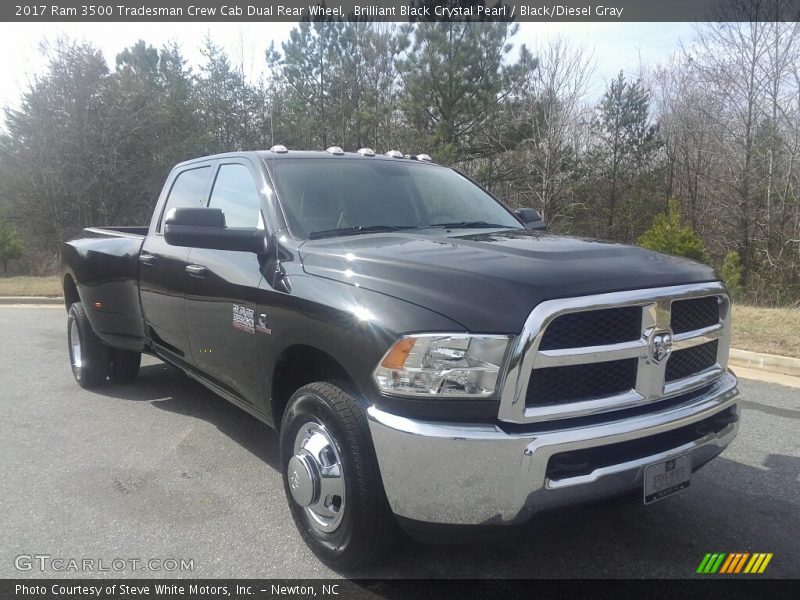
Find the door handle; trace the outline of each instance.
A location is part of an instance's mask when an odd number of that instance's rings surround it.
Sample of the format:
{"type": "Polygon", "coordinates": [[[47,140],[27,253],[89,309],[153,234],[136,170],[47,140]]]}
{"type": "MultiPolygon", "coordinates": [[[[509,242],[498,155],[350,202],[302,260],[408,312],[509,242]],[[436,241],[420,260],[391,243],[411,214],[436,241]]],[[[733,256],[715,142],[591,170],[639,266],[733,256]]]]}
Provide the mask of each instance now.
{"type": "Polygon", "coordinates": [[[156,256],[148,253],[141,253],[139,256],[139,261],[144,265],[151,266],[156,263],[156,256]]]}
{"type": "Polygon", "coordinates": [[[186,272],[190,274],[191,276],[201,278],[205,277],[207,272],[207,268],[201,265],[192,264],[194,265],[187,265],[185,268],[186,272]]]}

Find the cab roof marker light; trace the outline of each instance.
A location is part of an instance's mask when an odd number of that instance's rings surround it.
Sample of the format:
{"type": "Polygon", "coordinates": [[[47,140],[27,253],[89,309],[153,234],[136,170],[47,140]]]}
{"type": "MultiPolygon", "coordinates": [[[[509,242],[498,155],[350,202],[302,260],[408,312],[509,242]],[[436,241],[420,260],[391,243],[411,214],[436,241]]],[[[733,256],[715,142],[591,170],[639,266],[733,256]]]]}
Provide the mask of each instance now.
{"type": "Polygon", "coordinates": [[[404,158],[404,155],[400,152],[396,150],[388,150],[390,151],[386,152],[386,156],[394,158],[404,158]]]}
{"type": "Polygon", "coordinates": [[[329,146],[326,151],[331,154],[337,156],[339,156],[344,155],[344,151],[341,147],[337,146],[329,146]]]}
{"type": "Polygon", "coordinates": [[[275,153],[281,154],[286,153],[288,153],[288,149],[283,145],[278,144],[271,146],[270,150],[275,153]]]}
{"type": "Polygon", "coordinates": [[[371,148],[363,147],[365,148],[360,148],[357,152],[362,155],[365,156],[371,157],[375,156],[375,152],[371,148]]]}

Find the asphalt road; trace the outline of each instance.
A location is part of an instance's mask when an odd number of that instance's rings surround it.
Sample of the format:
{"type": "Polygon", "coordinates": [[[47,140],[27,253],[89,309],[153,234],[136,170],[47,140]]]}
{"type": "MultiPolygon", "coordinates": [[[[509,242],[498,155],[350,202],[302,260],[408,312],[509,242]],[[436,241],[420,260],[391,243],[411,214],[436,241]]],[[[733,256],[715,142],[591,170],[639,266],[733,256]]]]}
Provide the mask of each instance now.
{"type": "MultiPolygon", "coordinates": [[[[0,577],[78,577],[82,573],[15,569],[15,556],[41,554],[55,558],[102,559],[107,568],[113,559],[193,559],[193,572],[133,571],[129,560],[124,570],[105,575],[131,577],[187,576],[200,577],[338,577],[318,561],[302,542],[291,521],[280,480],[276,436],[271,430],[178,372],[150,358],[135,385],[110,386],[98,392],[83,391],[72,379],[66,354],[65,313],[62,309],[0,308],[0,482],[0,577]]],[[[800,390],[743,380],[744,418],[740,436],[722,456],[694,475],[689,491],[648,507],[634,504],[594,509],[576,517],[538,524],[521,538],[469,544],[431,546],[405,541],[388,564],[357,575],[371,577],[691,577],[705,552],[774,552],[766,576],[800,578],[800,390]]]]}

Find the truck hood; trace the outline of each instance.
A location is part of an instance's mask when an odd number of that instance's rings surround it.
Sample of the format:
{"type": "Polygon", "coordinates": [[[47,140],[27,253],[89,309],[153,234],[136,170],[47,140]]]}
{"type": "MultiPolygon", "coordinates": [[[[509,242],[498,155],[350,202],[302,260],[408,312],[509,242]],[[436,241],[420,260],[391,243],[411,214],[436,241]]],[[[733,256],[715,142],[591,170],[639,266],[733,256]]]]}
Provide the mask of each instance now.
{"type": "Polygon", "coordinates": [[[433,310],[459,323],[471,332],[518,333],[532,309],[544,300],[642,288],[708,282],[716,279],[713,269],[695,262],[617,243],[573,238],[525,230],[472,232],[451,236],[418,232],[385,233],[307,241],[299,249],[305,272],[393,296],[433,310]]]}

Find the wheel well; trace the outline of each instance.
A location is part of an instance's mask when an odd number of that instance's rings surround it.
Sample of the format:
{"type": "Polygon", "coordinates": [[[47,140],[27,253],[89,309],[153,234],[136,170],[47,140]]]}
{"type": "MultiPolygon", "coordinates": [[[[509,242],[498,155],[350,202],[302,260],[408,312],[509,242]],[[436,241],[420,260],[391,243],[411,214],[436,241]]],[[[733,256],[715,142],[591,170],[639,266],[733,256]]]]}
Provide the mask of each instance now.
{"type": "Polygon", "coordinates": [[[352,380],[339,362],[327,353],[311,346],[299,345],[286,349],[277,360],[273,376],[271,399],[271,411],[275,428],[279,430],[286,406],[293,393],[302,386],[317,381],[344,381],[352,384],[352,380]]]}
{"type": "Polygon", "coordinates": [[[78,292],[77,287],[73,279],[70,275],[65,275],[63,285],[65,305],[68,311],[72,303],[80,302],[80,298],[78,292]]]}

